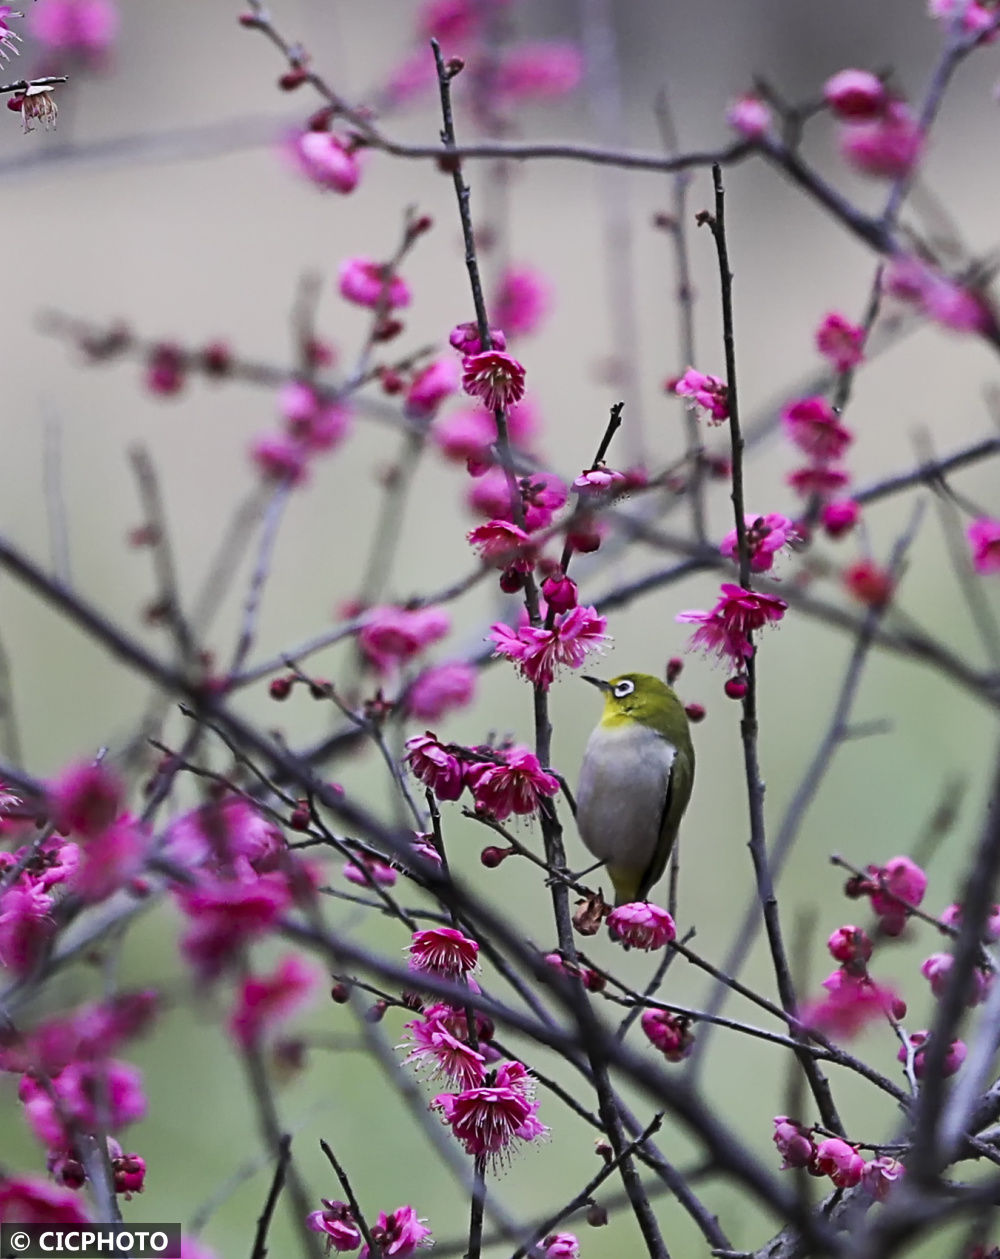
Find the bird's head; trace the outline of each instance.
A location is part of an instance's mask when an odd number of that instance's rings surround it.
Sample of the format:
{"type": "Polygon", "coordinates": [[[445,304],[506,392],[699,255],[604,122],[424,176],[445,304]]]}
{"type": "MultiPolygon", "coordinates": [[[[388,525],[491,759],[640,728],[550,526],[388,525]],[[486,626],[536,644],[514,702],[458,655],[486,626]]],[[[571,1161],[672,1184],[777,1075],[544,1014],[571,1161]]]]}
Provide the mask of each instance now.
{"type": "Polygon", "coordinates": [[[601,725],[615,727],[636,723],[651,728],[672,742],[684,739],[688,732],[688,719],[683,706],[672,688],[656,676],[642,673],[628,673],[606,680],[584,675],[584,680],[597,687],[604,694],[605,704],[601,725]]]}

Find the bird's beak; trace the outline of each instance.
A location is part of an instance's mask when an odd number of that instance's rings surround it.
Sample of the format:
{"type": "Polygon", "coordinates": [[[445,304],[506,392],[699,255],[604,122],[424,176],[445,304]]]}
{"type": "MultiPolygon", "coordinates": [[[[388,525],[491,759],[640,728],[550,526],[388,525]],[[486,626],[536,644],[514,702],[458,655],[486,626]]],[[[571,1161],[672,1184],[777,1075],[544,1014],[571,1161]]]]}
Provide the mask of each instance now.
{"type": "Polygon", "coordinates": [[[588,675],[581,675],[583,680],[595,686],[602,691],[608,692],[612,689],[611,682],[588,675]]]}

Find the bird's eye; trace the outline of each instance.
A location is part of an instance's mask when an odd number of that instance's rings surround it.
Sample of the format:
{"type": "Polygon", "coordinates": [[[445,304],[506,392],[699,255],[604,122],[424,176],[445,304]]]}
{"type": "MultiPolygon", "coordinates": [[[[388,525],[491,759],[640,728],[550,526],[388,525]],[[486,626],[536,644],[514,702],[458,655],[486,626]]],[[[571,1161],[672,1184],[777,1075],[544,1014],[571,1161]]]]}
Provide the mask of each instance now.
{"type": "Polygon", "coordinates": [[[629,680],[623,680],[614,687],[614,695],[618,698],[623,698],[632,693],[635,689],[634,683],[629,680]]]}

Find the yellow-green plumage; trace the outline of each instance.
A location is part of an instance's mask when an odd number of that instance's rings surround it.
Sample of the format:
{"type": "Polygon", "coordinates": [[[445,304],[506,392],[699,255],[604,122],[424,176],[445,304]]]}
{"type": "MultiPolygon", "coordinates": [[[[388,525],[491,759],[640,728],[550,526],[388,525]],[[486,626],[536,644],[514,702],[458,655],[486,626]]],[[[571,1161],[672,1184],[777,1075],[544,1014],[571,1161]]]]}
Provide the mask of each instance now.
{"type": "Polygon", "coordinates": [[[583,758],[577,796],[577,824],[581,839],[594,856],[604,861],[616,894],[616,905],[648,898],[649,892],[663,874],[692,791],[695,761],[688,719],[680,700],[667,684],[651,674],[628,673],[606,681],[586,678],[604,692],[605,702],[602,718],[590,737],[583,758]]]}

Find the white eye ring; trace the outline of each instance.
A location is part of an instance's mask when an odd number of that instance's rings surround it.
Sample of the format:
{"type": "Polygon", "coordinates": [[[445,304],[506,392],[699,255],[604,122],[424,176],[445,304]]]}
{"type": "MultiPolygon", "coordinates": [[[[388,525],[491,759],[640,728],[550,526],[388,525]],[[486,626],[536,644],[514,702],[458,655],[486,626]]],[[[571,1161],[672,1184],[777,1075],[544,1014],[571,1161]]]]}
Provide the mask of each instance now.
{"type": "Polygon", "coordinates": [[[633,682],[629,680],[624,680],[615,685],[613,693],[618,698],[623,698],[629,695],[635,690],[635,686],[633,682]]]}

